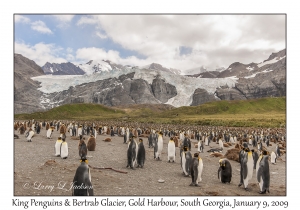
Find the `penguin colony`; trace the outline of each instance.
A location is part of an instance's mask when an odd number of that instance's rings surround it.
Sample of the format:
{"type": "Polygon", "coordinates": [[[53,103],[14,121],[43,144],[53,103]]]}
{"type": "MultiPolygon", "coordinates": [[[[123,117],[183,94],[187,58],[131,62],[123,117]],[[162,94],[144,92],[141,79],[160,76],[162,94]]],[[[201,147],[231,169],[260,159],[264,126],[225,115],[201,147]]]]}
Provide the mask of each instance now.
{"type": "Polygon", "coordinates": [[[259,194],[264,194],[270,191],[270,170],[269,163],[275,164],[280,156],[285,153],[286,140],[285,133],[281,131],[270,131],[270,129],[251,130],[235,129],[220,129],[186,130],[170,129],[136,128],[129,126],[119,126],[99,125],[94,123],[64,122],[45,122],[31,121],[21,123],[17,121],[14,125],[14,130],[19,132],[20,135],[25,135],[26,141],[31,142],[34,136],[46,130],[44,134],[47,139],[51,139],[54,131],[61,133],[54,145],[54,156],[64,159],[68,158],[68,144],[66,140],[66,134],[70,137],[79,137],[78,149],[80,164],[77,169],[73,181],[79,185],[83,184],[91,188],[83,190],[73,190],[72,195],[93,195],[90,169],[88,165],[87,155],[88,151],[96,151],[96,138],[97,134],[104,135],[119,136],[124,138],[123,143],[127,143],[127,168],[144,168],[146,160],[146,151],[143,138],[147,139],[146,147],[153,151],[154,159],[161,161],[165,160],[169,163],[176,163],[176,147],[180,147],[180,165],[183,176],[191,178],[191,182],[190,186],[200,186],[202,181],[202,175],[205,168],[201,153],[205,152],[205,148],[209,148],[206,151],[217,157],[221,154],[215,164],[218,164],[217,176],[221,183],[228,184],[232,183],[232,169],[230,160],[224,157],[222,153],[224,147],[234,146],[239,151],[238,156],[238,161],[240,164],[240,182],[237,187],[243,186],[244,190],[248,190],[249,183],[256,182],[259,186],[259,194]],[[197,142],[196,152],[191,152],[191,139],[195,139],[197,142]],[[266,150],[270,147],[270,141],[276,145],[276,149],[273,151],[266,150]],[[164,140],[168,140],[166,153],[164,153],[164,140]],[[84,135],[90,136],[86,144],[84,135]]]}

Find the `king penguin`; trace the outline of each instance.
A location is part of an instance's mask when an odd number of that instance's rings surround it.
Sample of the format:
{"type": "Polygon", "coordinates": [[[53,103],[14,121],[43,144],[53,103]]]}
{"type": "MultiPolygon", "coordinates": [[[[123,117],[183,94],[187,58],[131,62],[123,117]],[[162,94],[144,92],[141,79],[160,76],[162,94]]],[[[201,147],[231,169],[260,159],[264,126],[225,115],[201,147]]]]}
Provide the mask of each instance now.
{"type": "Polygon", "coordinates": [[[159,132],[157,140],[157,151],[155,155],[156,159],[157,160],[161,160],[161,155],[163,147],[163,141],[162,132],[159,132]]]}
{"type": "Polygon", "coordinates": [[[198,152],[199,152],[203,153],[204,147],[204,145],[203,140],[199,140],[198,143],[198,152]]]}
{"type": "Polygon", "coordinates": [[[257,175],[257,179],[259,183],[260,191],[259,193],[261,194],[265,194],[267,190],[269,193],[270,181],[270,172],[269,168],[268,155],[263,155],[262,160],[260,161],[258,170],[257,175]]]}
{"type": "Polygon", "coordinates": [[[34,135],[35,134],[33,130],[30,128],[28,132],[27,140],[28,142],[32,142],[32,138],[34,135]]]}
{"type": "Polygon", "coordinates": [[[63,143],[62,141],[60,149],[60,154],[61,158],[66,159],[68,156],[68,145],[66,141],[64,140],[66,139],[62,139],[63,143]]]}
{"type": "Polygon", "coordinates": [[[209,144],[208,137],[206,136],[204,136],[205,140],[205,146],[209,146],[209,144]]]}
{"type": "Polygon", "coordinates": [[[272,151],[271,154],[271,162],[272,164],[276,164],[277,157],[276,156],[275,152],[272,151]]]}
{"type": "Polygon", "coordinates": [[[47,131],[46,135],[48,139],[50,139],[53,131],[53,127],[49,127],[49,129],[47,131]]]}
{"type": "Polygon", "coordinates": [[[219,148],[223,150],[224,146],[223,148],[223,142],[221,138],[219,140],[219,148]]]}
{"type": "Polygon", "coordinates": [[[168,144],[168,162],[173,161],[171,162],[175,162],[175,150],[176,152],[175,147],[175,143],[172,137],[171,137],[168,144]]]}
{"type": "Polygon", "coordinates": [[[55,144],[55,156],[58,157],[60,156],[60,149],[62,142],[61,136],[60,138],[59,136],[55,144]]]}
{"type": "Polygon", "coordinates": [[[184,176],[189,176],[190,174],[190,167],[192,159],[192,155],[191,154],[189,150],[188,152],[188,147],[184,147],[183,150],[181,157],[181,165],[183,172],[184,176]]]}
{"type": "Polygon", "coordinates": [[[137,159],[137,167],[139,167],[143,168],[145,161],[145,154],[146,156],[145,148],[143,144],[143,138],[142,140],[140,137],[138,146],[137,159]]]}
{"type": "Polygon", "coordinates": [[[80,158],[86,158],[87,154],[87,146],[84,140],[86,140],[84,139],[86,138],[81,136],[82,139],[80,139],[78,147],[79,151],[79,154],[80,158]]]}
{"type": "Polygon", "coordinates": [[[80,161],[81,163],[79,167],[77,168],[73,181],[73,185],[72,190],[73,188],[72,195],[73,196],[92,196],[94,195],[93,188],[91,181],[91,175],[90,170],[88,164],[88,160],[84,157],[82,157],[80,161]]]}
{"type": "MultiPolygon", "coordinates": [[[[248,192],[248,186],[249,180],[251,180],[253,174],[254,162],[252,152],[247,146],[244,150],[244,152],[241,164],[241,173],[244,187],[248,192]]],[[[240,183],[239,186],[241,185],[240,183]]]]}
{"type": "Polygon", "coordinates": [[[203,164],[203,162],[201,158],[200,159],[199,153],[194,153],[194,156],[191,162],[190,168],[190,172],[192,179],[192,184],[191,182],[190,186],[199,186],[199,182],[203,181],[202,180],[203,164]]]}
{"type": "Polygon", "coordinates": [[[222,183],[229,183],[231,182],[232,174],[232,168],[230,162],[226,159],[220,159],[219,162],[219,166],[220,164],[218,171],[218,180],[219,178],[222,183]]]}
{"type": "Polygon", "coordinates": [[[131,137],[128,144],[127,155],[127,166],[125,167],[131,167],[129,168],[134,169],[134,166],[136,162],[137,154],[137,145],[135,141],[132,136],[132,139],[131,137]]]}

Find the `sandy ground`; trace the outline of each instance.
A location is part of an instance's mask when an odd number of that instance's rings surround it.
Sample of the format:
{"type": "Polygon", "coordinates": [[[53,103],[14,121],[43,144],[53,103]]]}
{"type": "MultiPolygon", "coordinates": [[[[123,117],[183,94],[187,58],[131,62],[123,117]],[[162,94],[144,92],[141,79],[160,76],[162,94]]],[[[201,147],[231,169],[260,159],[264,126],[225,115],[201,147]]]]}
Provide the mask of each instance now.
{"type": "MultiPolygon", "coordinates": [[[[211,148],[218,148],[218,144],[212,142],[209,146],[205,146],[204,151],[201,155],[204,166],[200,187],[193,187],[188,185],[191,183],[191,177],[183,177],[182,170],[180,164],[179,148],[176,148],[176,163],[168,163],[167,158],[167,145],[169,138],[164,136],[164,144],[162,156],[162,161],[156,161],[153,157],[153,149],[147,147],[147,139],[143,137],[146,150],[146,160],[144,168],[137,168],[134,170],[126,168],[127,162],[127,145],[123,143],[123,137],[113,136],[111,142],[103,142],[110,135],[98,135],[96,142],[96,151],[88,151],[88,156],[89,164],[94,167],[112,167],[119,170],[127,172],[127,174],[117,172],[110,170],[105,170],[91,169],[92,181],[95,196],[112,196],[116,195],[129,196],[181,196],[179,195],[190,196],[200,195],[207,196],[213,195],[220,196],[260,196],[259,189],[255,175],[255,169],[252,178],[249,182],[249,191],[245,191],[243,187],[238,187],[240,168],[239,163],[235,161],[230,161],[232,168],[232,180],[230,184],[222,184],[217,177],[218,165],[219,158],[215,157],[211,157],[207,151],[211,148]],[[165,181],[162,183],[157,181],[161,179],[165,181]]],[[[19,135],[20,138],[14,140],[14,196],[35,196],[39,195],[56,196],[72,196],[71,185],[77,168],[80,164],[78,150],[78,140],[72,140],[68,134],[67,139],[69,150],[69,155],[67,159],[63,159],[54,156],[54,147],[56,140],[59,135],[58,131],[54,131],[51,139],[46,139],[46,130],[41,130],[41,134],[36,134],[31,142],[27,142],[24,135],[19,135]]],[[[271,176],[270,193],[261,196],[286,196],[286,168],[285,155],[283,155],[276,165],[270,164],[270,172],[271,176]]],[[[272,145],[268,151],[274,151],[276,145],[272,145]]],[[[232,146],[224,149],[223,154],[229,149],[234,147],[232,146]]],[[[198,148],[192,147],[192,155],[198,148]]],[[[194,146],[197,140],[191,140],[194,146]]]]}

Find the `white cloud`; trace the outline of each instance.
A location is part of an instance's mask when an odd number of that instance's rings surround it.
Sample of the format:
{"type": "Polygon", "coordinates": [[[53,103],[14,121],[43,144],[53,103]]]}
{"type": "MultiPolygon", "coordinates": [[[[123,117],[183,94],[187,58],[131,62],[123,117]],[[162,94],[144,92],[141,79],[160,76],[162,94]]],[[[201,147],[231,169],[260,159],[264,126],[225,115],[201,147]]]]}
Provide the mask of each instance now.
{"type": "Polygon", "coordinates": [[[141,66],[146,65],[151,61],[147,59],[139,59],[134,56],[130,56],[125,58],[121,58],[118,51],[111,50],[107,51],[104,50],[104,49],[92,47],[93,48],[82,48],[77,50],[76,53],[76,60],[80,60],[82,63],[86,63],[90,60],[109,60],[115,63],[125,65],[136,65],[141,66]]]}
{"type": "Polygon", "coordinates": [[[66,28],[70,26],[70,22],[71,22],[75,15],[51,15],[52,18],[53,16],[55,20],[59,22],[58,23],[57,27],[62,28],[66,28]]]}
{"type": "Polygon", "coordinates": [[[64,58],[61,57],[60,54],[63,50],[62,48],[54,45],[55,44],[50,44],[38,43],[33,46],[26,44],[18,42],[15,42],[15,53],[21,54],[29,59],[34,60],[38,65],[42,67],[46,62],[55,63],[60,63],[67,62],[68,60],[64,58]]]}
{"type": "Polygon", "coordinates": [[[96,35],[102,39],[106,39],[107,37],[107,36],[99,32],[96,32],[96,35]]]}
{"type": "Polygon", "coordinates": [[[21,15],[15,15],[14,17],[15,23],[30,23],[30,19],[21,15]]]}
{"type": "Polygon", "coordinates": [[[32,29],[41,33],[48,34],[52,34],[52,31],[48,28],[44,22],[39,20],[40,21],[36,21],[31,23],[31,27],[32,29]]]}
{"type": "MultiPolygon", "coordinates": [[[[124,48],[138,53],[147,57],[141,61],[148,61],[160,63],[165,66],[184,70],[204,65],[209,67],[222,66],[227,67],[232,63],[238,61],[243,61],[249,63],[253,61],[252,53],[255,52],[257,57],[265,53],[275,52],[285,48],[285,15],[171,15],[96,15],[92,16],[83,16],[77,23],[78,25],[89,24],[95,24],[95,30],[101,28],[110,39],[124,48]],[[194,50],[189,54],[184,54],[180,55],[180,46],[184,46],[194,50]]],[[[260,59],[267,59],[263,57],[260,59]]]]}
{"type": "Polygon", "coordinates": [[[75,15],[53,15],[54,18],[62,22],[71,22],[74,16],[75,15]]]}
{"type": "Polygon", "coordinates": [[[97,24],[99,21],[98,22],[97,18],[94,18],[90,16],[84,16],[82,17],[78,20],[77,25],[93,24],[97,24]]]}

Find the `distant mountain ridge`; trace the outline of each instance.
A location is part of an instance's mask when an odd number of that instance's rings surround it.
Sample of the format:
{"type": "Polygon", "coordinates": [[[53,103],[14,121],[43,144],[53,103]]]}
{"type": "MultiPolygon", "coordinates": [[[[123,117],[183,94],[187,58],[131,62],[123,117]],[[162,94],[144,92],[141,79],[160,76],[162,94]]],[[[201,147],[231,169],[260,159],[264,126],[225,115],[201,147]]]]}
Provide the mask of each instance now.
{"type": "Polygon", "coordinates": [[[60,75],[82,75],[86,73],[80,68],[76,66],[72,63],[68,62],[69,63],[60,63],[62,64],[52,63],[47,62],[42,68],[45,74],[60,75]]]}
{"type": "Polygon", "coordinates": [[[286,96],[286,50],[282,50],[276,53],[272,53],[269,58],[260,63],[243,64],[239,62],[235,62],[230,65],[225,70],[217,71],[206,71],[199,74],[186,76],[175,70],[164,67],[160,64],[154,63],[141,67],[116,64],[108,60],[91,60],[85,64],[77,66],[84,71],[84,75],[58,75],[54,77],[51,75],[45,75],[41,68],[27,58],[15,55],[15,113],[27,112],[27,113],[39,110],[45,110],[65,104],[74,103],[93,103],[102,104],[110,106],[122,106],[138,104],[168,104],[176,107],[185,106],[194,106],[216,100],[242,100],[267,97],[274,96],[272,97],[286,96]],[[22,103],[26,105],[24,110],[22,107],[22,103]],[[26,82],[26,92],[23,87],[26,82]],[[26,77],[22,76],[23,73],[26,77]]]}

